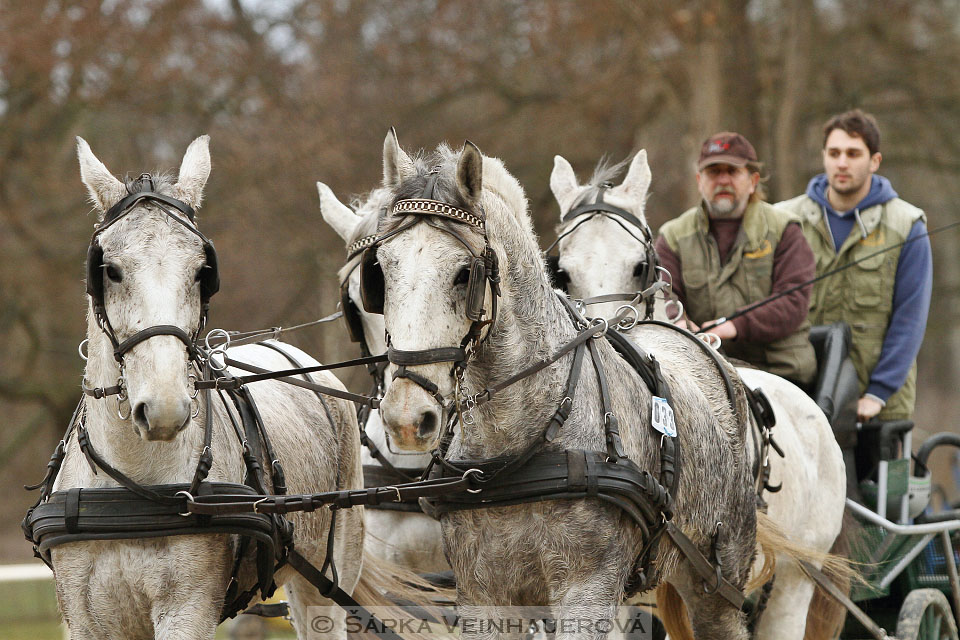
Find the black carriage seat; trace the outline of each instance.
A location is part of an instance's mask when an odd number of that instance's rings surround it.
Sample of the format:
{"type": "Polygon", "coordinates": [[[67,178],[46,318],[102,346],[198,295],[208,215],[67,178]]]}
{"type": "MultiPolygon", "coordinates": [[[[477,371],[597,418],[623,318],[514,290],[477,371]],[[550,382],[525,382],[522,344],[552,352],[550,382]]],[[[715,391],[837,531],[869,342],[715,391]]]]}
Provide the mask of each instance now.
{"type": "Polygon", "coordinates": [[[812,389],[811,396],[827,417],[838,443],[842,450],[848,478],[848,496],[862,502],[861,483],[876,484],[878,467],[881,460],[891,461],[901,457],[900,446],[904,434],[913,428],[912,421],[899,421],[885,422],[871,421],[858,426],[856,412],[860,391],[859,381],[849,353],[852,332],[846,323],[838,322],[828,325],[811,326],[810,340],[814,348],[818,365],[818,375],[812,389]]]}
{"type": "Polygon", "coordinates": [[[856,411],[859,395],[859,383],[855,369],[849,357],[849,347],[851,340],[851,331],[847,323],[837,322],[829,325],[818,325],[811,327],[809,339],[814,348],[818,366],[818,374],[813,386],[811,396],[827,417],[841,448],[855,447],[857,437],[856,411]]]}

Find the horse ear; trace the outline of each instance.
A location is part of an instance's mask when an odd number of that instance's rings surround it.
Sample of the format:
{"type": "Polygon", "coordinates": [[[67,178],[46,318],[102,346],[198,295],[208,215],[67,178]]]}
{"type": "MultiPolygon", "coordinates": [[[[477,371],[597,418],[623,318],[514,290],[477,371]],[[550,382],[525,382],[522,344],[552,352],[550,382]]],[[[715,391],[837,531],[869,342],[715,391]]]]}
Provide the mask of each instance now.
{"type": "Polygon", "coordinates": [[[460,193],[467,202],[472,205],[479,200],[482,188],[482,168],[483,162],[482,155],[478,147],[470,141],[466,140],[458,162],[456,178],[457,187],[460,193]]]}
{"type": "Polygon", "coordinates": [[[410,158],[400,147],[395,128],[391,127],[386,136],[383,149],[383,186],[390,188],[395,188],[404,180],[412,177],[416,174],[414,163],[410,158]]]}
{"type": "Polygon", "coordinates": [[[318,181],[317,186],[319,195],[322,217],[338,234],[344,241],[349,242],[353,236],[357,226],[361,220],[350,208],[340,202],[330,188],[325,184],[318,181]]]}
{"type": "Polygon", "coordinates": [[[202,135],[194,140],[186,151],[180,167],[178,181],[174,188],[175,196],[197,209],[201,203],[203,195],[203,190],[209,176],[211,168],[211,163],[209,149],[209,135],[202,135]]]}
{"type": "MultiPolygon", "coordinates": [[[[573,168],[567,160],[560,155],[556,155],[554,159],[554,167],[550,179],[550,187],[558,203],[562,206],[572,192],[579,187],[573,168]]],[[[561,209],[561,218],[565,212],[561,209]]]]}
{"type": "Polygon", "coordinates": [[[651,182],[652,176],[647,159],[647,155],[646,151],[642,149],[636,155],[631,163],[627,174],[622,184],[622,186],[627,193],[637,199],[641,200],[645,199],[651,182]]]}
{"type": "Polygon", "coordinates": [[[88,143],[82,137],[77,137],[77,151],[82,181],[87,188],[92,201],[101,214],[125,196],[126,189],[123,183],[111,174],[105,166],[93,153],[88,143]]]}

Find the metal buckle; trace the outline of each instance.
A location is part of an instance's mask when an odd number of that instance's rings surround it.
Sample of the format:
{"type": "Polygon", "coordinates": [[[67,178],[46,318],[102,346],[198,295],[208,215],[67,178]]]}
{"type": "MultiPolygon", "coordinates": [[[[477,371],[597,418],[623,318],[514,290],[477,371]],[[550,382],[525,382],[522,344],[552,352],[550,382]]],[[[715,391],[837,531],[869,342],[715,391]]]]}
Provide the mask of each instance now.
{"type": "Polygon", "coordinates": [[[118,377],[117,384],[119,388],[116,399],[117,409],[117,415],[121,420],[125,420],[129,419],[132,413],[132,408],[130,405],[125,386],[125,377],[123,374],[121,368],[121,375],[118,377]],[[126,401],[128,408],[128,413],[123,416],[122,409],[122,403],[126,401]]]}
{"type": "Polygon", "coordinates": [[[402,499],[399,488],[395,486],[387,486],[382,488],[385,488],[383,489],[391,490],[395,491],[396,495],[396,499],[397,500],[393,501],[398,503],[402,502],[402,499]]]}

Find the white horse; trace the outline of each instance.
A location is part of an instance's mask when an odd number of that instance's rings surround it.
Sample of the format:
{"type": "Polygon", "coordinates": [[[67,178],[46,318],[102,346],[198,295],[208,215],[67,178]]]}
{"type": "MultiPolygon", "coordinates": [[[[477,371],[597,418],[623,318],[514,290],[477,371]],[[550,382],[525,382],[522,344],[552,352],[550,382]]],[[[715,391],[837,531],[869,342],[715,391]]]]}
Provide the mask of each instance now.
{"type": "MultiPolygon", "coordinates": [[[[205,418],[212,412],[210,481],[243,484],[246,471],[239,439],[226,412],[238,416],[212,393],[213,404],[192,405],[189,346],[202,328],[206,300],[216,288],[210,279],[216,256],[185,213],[199,206],[210,169],[209,137],[201,136],[189,146],[176,179],[155,176],[147,189],[176,201],[151,199],[131,203],[112,224],[104,224],[94,239],[88,286],[94,291],[88,308],[86,387],[103,389],[121,383],[120,396],[86,397],[80,421],[91,446],[104,463],[140,486],[191,482],[203,451],[205,418]],[[147,337],[132,346],[124,341],[132,336],[147,337]],[[153,336],[139,332],[152,327],[162,330],[153,336]]],[[[168,640],[213,638],[233,568],[239,537],[222,533],[115,540],[73,541],[50,549],[60,607],[73,640],[152,638],[168,640]]],[[[311,391],[271,381],[258,383],[250,391],[256,401],[274,449],[284,469],[290,494],[362,487],[357,425],[352,404],[330,398],[324,403],[311,391]]],[[[333,554],[341,587],[348,592],[374,589],[362,579],[363,510],[338,511],[333,554]]],[[[311,629],[306,607],[333,604],[288,565],[275,573],[276,582],[286,587],[299,637],[344,637],[344,616],[338,613],[328,634],[311,629]]],[[[77,139],[81,177],[100,216],[127,195],[127,189],[93,154],[85,140],[77,139]]],[[[332,511],[322,508],[310,514],[291,514],[296,550],[317,567],[324,563],[332,511]]],[[[118,486],[102,466],[96,472],[72,436],[54,490],[118,486]]],[[[229,357],[273,370],[292,367],[284,352],[306,365],[316,362],[293,347],[273,342],[282,352],[256,344],[229,350],[229,357]]],[[[251,551],[240,562],[240,592],[254,585],[251,551]]],[[[342,388],[332,375],[320,375],[317,382],[342,388]]],[[[260,464],[268,471],[272,462],[261,457],[260,464]]]]}
{"type": "MultiPolygon", "coordinates": [[[[392,235],[363,264],[362,284],[371,297],[382,284],[385,326],[392,342],[391,361],[400,377],[394,380],[380,405],[385,426],[397,446],[410,451],[429,451],[440,439],[449,400],[457,399],[468,408],[446,458],[465,467],[473,460],[514,456],[526,450],[565,455],[573,459],[634,461],[640,469],[659,470],[661,437],[650,425],[651,392],[633,369],[603,339],[588,338],[596,367],[604,371],[610,402],[601,401],[601,383],[584,355],[577,387],[570,397],[573,352],[483,400],[482,390],[550,357],[579,333],[568,311],[550,287],[522,188],[497,159],[484,157],[469,143],[459,155],[442,146],[427,158],[413,160],[401,151],[394,135],[388,135],[384,155],[385,185],[393,190],[397,204],[380,225],[381,235],[392,235]],[[555,433],[546,431],[558,409],[571,412],[555,433]],[[493,315],[494,289],[500,290],[498,311],[493,315]],[[619,419],[619,440],[610,433],[619,419]],[[627,458],[615,454],[619,441],[627,458]],[[606,453],[576,455],[575,450],[606,453]],[[410,210],[433,216],[405,215],[410,210]]],[[[443,513],[444,549],[456,575],[460,615],[483,619],[502,611],[501,607],[547,605],[561,621],[612,619],[635,570],[645,535],[621,509],[597,498],[555,500],[443,513]]],[[[678,442],[683,468],[679,474],[673,521],[702,553],[710,554],[712,540],[726,580],[737,590],[744,586],[754,553],[756,515],[752,483],[742,450],[745,434],[723,430],[697,386],[687,381],[686,374],[665,361],[660,364],[678,415],[678,442]]],[[[698,639],[742,640],[748,637],[741,612],[716,592],[705,592],[703,579],[671,541],[659,541],[646,575],[652,585],[661,579],[675,585],[687,603],[698,639]]],[[[597,627],[558,627],[557,638],[603,638],[607,629],[597,627]]],[[[495,628],[464,628],[463,638],[495,637],[495,628]]],[[[566,480],[576,489],[579,473],[566,480]]]]}
{"type": "MultiPolygon", "coordinates": [[[[752,368],[737,368],[740,377],[750,388],[763,388],[777,416],[773,436],[786,455],[782,457],[770,451],[771,486],[783,486],[779,493],[763,492],[769,516],[794,544],[827,553],[839,534],[844,512],[845,474],[841,452],[826,417],[803,391],[780,377],[752,368]]],[[[647,268],[647,248],[643,230],[622,217],[598,212],[562,222],[558,229],[560,258],[559,266],[566,275],[571,296],[578,299],[640,290],[645,285],[638,278],[647,268]]],[[[580,185],[569,162],[557,155],[549,184],[560,206],[561,219],[579,203],[594,202],[600,185],[609,184],[603,191],[603,201],[630,213],[646,227],[644,208],[652,175],[643,149],[634,156],[622,185],[613,186],[609,183],[623,166],[599,167],[588,185],[580,185]]],[[[814,593],[814,584],[790,557],[777,557],[775,580],[766,609],[756,629],[756,637],[786,640],[803,638],[806,629],[808,638],[830,636],[834,621],[823,619],[808,623],[807,611],[814,593]]],[[[628,333],[658,355],[657,343],[646,338],[653,330],[640,325],[628,333]]],[[[592,305],[590,315],[600,317],[613,316],[619,302],[592,305]]],[[[811,609],[813,619],[822,616],[824,607],[831,606],[843,613],[832,599],[826,598],[811,609]]],[[[751,465],[756,464],[756,442],[747,447],[751,465]]],[[[663,315],[663,304],[656,305],[658,317],[663,315]]],[[[714,380],[697,379],[702,384],[715,384],[714,380]]],[[[757,431],[750,429],[753,440],[757,431]]]]}
{"type": "MultiPolygon", "coordinates": [[[[421,512],[368,508],[366,512],[366,548],[373,553],[419,573],[436,573],[450,570],[443,554],[439,522],[421,512]]],[[[375,189],[357,203],[356,211],[341,203],[326,184],[317,182],[322,217],[337,233],[349,247],[358,240],[375,235],[381,211],[388,207],[393,194],[386,188],[375,189]]],[[[387,351],[382,315],[369,313],[364,310],[360,292],[359,253],[350,258],[339,274],[341,285],[347,287],[346,299],[342,299],[342,313],[352,315],[346,321],[360,324],[362,335],[356,335],[355,339],[362,340],[368,353],[376,355],[387,351]]],[[[373,445],[392,466],[414,478],[418,477],[430,461],[430,454],[397,452],[387,441],[379,410],[373,409],[368,415],[364,428],[373,445]]],[[[362,464],[368,469],[384,469],[383,465],[372,454],[368,446],[361,449],[362,464]]],[[[390,385],[390,379],[383,379],[384,389],[390,385]]]]}

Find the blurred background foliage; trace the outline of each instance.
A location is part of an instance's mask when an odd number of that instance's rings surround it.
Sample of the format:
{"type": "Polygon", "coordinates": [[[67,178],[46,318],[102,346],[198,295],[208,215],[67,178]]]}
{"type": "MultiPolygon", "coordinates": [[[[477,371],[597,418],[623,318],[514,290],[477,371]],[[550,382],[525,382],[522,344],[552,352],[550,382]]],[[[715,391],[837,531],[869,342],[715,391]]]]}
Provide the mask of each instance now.
{"type": "MultiPolygon", "coordinates": [[[[654,176],[647,214],[654,229],[695,202],[693,165],[701,140],[718,129],[736,129],[752,139],[767,167],[772,202],[798,194],[821,167],[821,125],[832,113],[858,106],[875,114],[882,126],[883,173],[904,198],[927,210],[931,229],[957,220],[960,184],[960,5],[954,0],[509,0],[478,2],[447,0],[78,0],[0,1],[0,417],[0,484],[4,490],[0,561],[23,560],[30,555],[15,523],[34,498],[18,487],[37,480],[79,397],[82,363],[76,352],[84,333],[84,257],[95,219],[79,179],[74,136],[81,135],[116,175],[176,169],[190,140],[210,133],[213,169],[199,223],[219,248],[223,286],[212,307],[211,326],[242,330],[303,322],[333,312],[344,243],[321,221],[314,182],[325,181],[345,201],[379,183],[383,135],[392,124],[408,151],[471,139],[487,154],[500,157],[525,187],[541,235],[548,245],[558,214],[547,184],[555,153],[569,158],[583,180],[603,154],[617,160],[646,147],[654,176]]],[[[955,230],[934,238],[935,275],[933,307],[921,358],[918,425],[924,433],[957,429],[960,332],[954,327],[960,296],[960,244],[955,230]]],[[[290,337],[328,362],[357,354],[338,324],[290,337]]],[[[939,478],[951,496],[956,491],[943,459],[939,478]]],[[[354,390],[367,386],[360,373],[345,379],[354,390]]]]}

